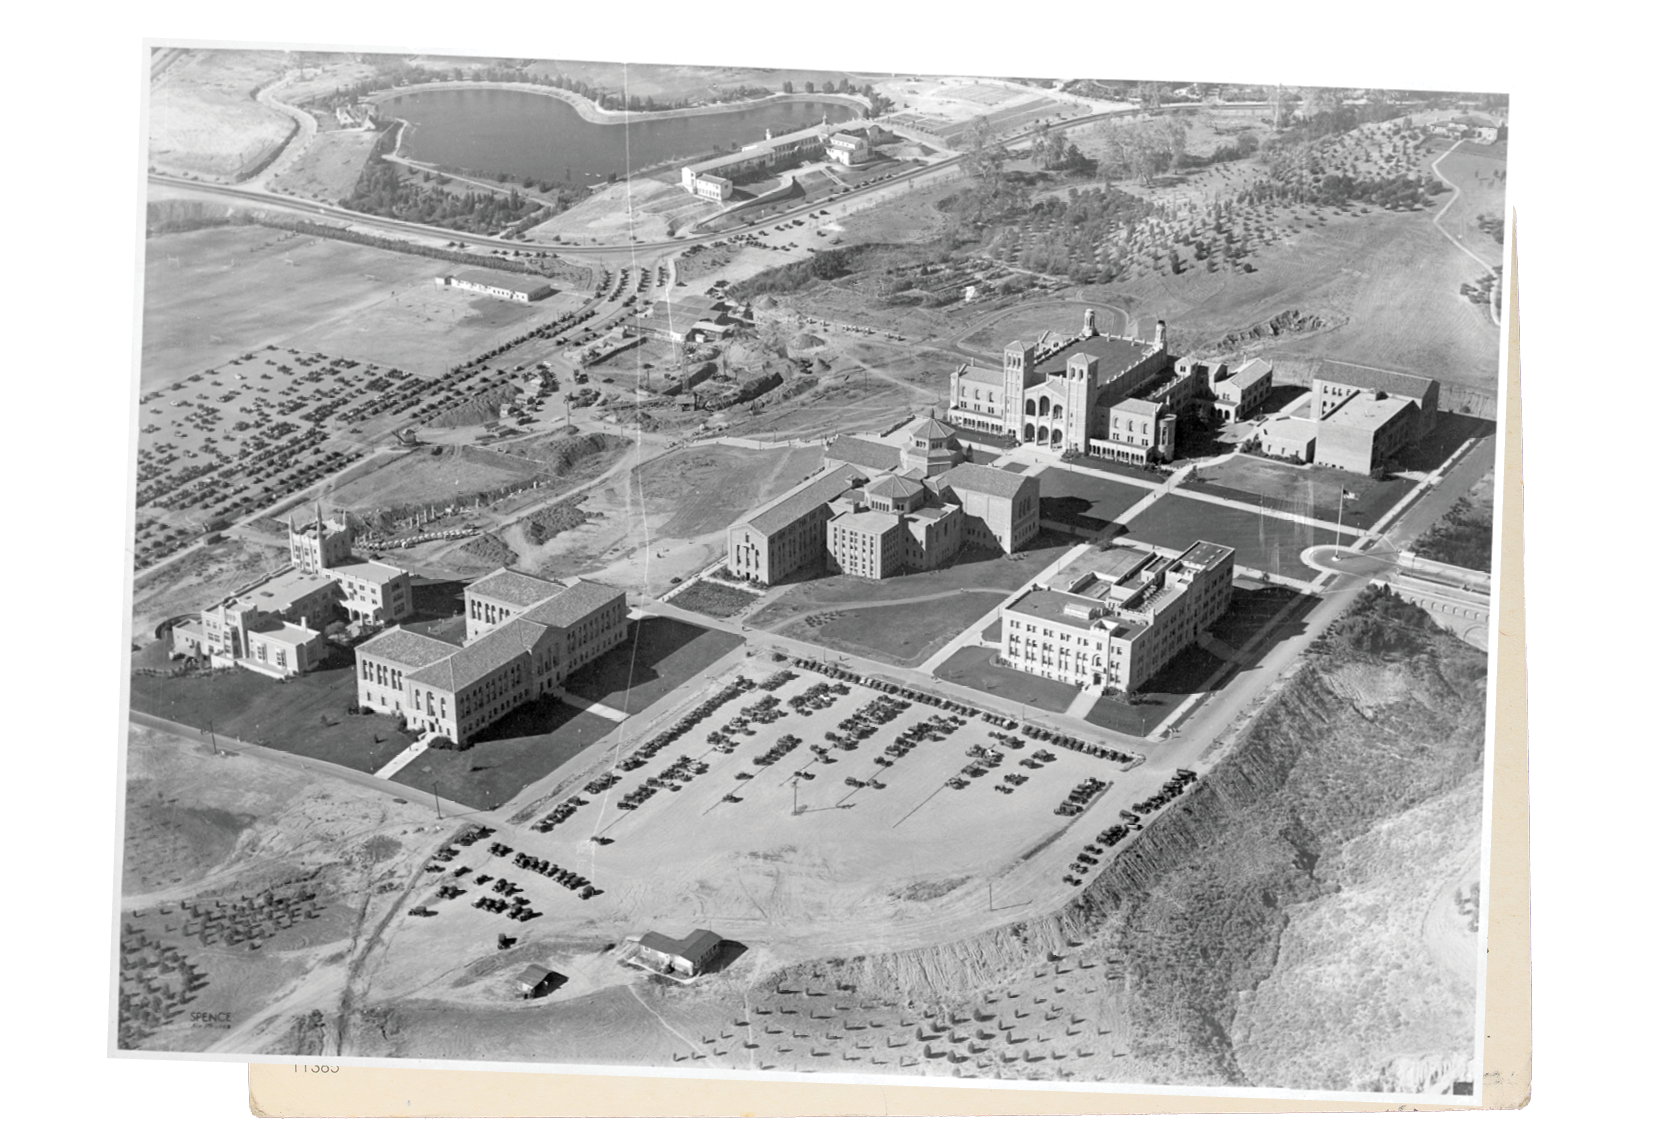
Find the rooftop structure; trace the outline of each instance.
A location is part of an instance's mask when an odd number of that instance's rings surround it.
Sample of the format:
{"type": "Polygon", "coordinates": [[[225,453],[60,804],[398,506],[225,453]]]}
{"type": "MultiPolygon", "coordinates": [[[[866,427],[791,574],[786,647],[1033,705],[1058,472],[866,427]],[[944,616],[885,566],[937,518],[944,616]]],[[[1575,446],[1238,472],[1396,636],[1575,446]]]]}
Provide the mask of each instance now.
{"type": "Polygon", "coordinates": [[[1085,555],[1044,585],[1038,585],[1002,609],[1002,661],[1010,666],[1094,692],[1139,689],[1225,613],[1231,592],[1234,551],[1226,546],[1200,540],[1175,557],[1119,546],[1085,555]]]}

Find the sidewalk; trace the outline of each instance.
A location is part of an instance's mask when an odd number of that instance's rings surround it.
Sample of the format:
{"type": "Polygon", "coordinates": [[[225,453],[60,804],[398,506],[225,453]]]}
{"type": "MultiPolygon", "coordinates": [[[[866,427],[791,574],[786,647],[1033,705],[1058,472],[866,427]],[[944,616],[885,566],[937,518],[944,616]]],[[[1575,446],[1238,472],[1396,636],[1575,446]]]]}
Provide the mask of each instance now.
{"type": "Polygon", "coordinates": [[[1028,578],[1020,587],[1002,598],[998,604],[951,640],[914,670],[933,677],[938,667],[961,648],[971,645],[983,645],[982,634],[987,627],[1000,619],[1002,609],[1037,582],[1050,579],[1085,552],[1090,547],[1085,543],[1073,547],[1036,575],[1028,578]]]}
{"type": "Polygon", "coordinates": [[[426,730],[419,735],[417,740],[373,774],[378,779],[390,779],[399,771],[411,763],[426,750],[432,733],[426,730]]]}

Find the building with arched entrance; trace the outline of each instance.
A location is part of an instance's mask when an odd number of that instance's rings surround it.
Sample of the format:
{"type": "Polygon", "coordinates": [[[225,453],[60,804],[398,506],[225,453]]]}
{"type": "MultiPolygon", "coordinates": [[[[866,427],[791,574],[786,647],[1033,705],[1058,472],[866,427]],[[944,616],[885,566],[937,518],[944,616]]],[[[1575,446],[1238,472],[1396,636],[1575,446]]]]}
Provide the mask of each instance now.
{"type": "Polygon", "coordinates": [[[984,432],[1011,436],[1016,442],[1031,443],[1062,452],[1068,449],[1088,453],[1091,439],[1102,437],[1113,405],[1167,376],[1171,364],[1162,321],[1157,323],[1152,341],[1100,334],[1093,309],[1087,309],[1082,329],[1073,337],[1048,330],[1032,341],[1017,340],[1005,346],[1002,370],[966,364],[951,375],[948,420],[955,425],[984,432]]]}

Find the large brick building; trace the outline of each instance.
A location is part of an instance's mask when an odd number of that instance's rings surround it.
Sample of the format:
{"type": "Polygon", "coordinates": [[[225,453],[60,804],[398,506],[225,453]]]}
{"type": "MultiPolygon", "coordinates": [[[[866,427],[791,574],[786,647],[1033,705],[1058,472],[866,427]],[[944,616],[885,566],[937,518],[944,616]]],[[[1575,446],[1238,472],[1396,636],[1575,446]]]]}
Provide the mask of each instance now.
{"type": "Polygon", "coordinates": [[[1099,334],[1092,309],[1086,311],[1082,329],[1073,337],[1048,331],[1031,341],[1014,341],[1005,348],[1002,370],[966,363],[951,374],[948,420],[959,426],[1062,452],[1070,451],[1139,465],[1174,459],[1180,414],[1192,407],[1214,422],[1242,420],[1271,392],[1272,367],[1257,359],[1233,371],[1224,364],[1173,358],[1168,351],[1164,322],[1156,322],[1152,341],[1099,334]]]}
{"type": "Polygon", "coordinates": [[[970,455],[950,427],[932,415],[914,420],[896,442],[851,436],[836,436],[826,447],[824,463],[832,468],[730,528],[728,542],[730,573],[771,585],[808,566],[877,579],[948,564],[967,543],[1012,552],[1031,542],[1039,530],[1040,496],[1038,479],[969,462],[970,455]]]}

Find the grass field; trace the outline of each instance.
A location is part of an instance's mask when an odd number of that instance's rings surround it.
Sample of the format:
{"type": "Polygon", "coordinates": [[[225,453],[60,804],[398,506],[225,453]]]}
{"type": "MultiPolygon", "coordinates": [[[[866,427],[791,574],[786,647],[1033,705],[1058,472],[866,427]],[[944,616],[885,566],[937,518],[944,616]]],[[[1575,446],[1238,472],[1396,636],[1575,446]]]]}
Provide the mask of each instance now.
{"type": "Polygon", "coordinates": [[[751,626],[771,630],[794,618],[852,603],[897,602],[964,589],[1015,590],[1078,543],[1077,539],[1046,533],[1016,557],[1006,557],[992,550],[964,549],[956,563],[941,569],[893,577],[877,582],[841,575],[816,578],[788,586],[771,602],[748,619],[751,626]]]}
{"type": "Polygon", "coordinates": [[[286,170],[272,181],[273,189],[280,192],[335,203],[351,194],[379,138],[379,133],[354,130],[321,130],[315,136],[305,152],[286,170]]]}
{"type": "Polygon", "coordinates": [[[411,743],[409,737],[398,731],[396,718],[384,715],[346,716],[347,705],[358,703],[352,658],[338,651],[329,668],[279,682],[244,669],[225,670],[206,677],[163,678],[141,675],[132,678],[131,708],[199,729],[212,728],[220,735],[374,773],[411,743]]]}
{"type": "Polygon", "coordinates": [[[961,592],[935,600],[859,609],[834,610],[801,617],[775,629],[782,634],[837,650],[906,666],[917,665],[1001,602],[998,592],[961,592]]]}
{"type": "Polygon", "coordinates": [[[1066,683],[994,664],[995,650],[975,647],[965,647],[956,651],[939,666],[933,675],[948,682],[979,690],[1008,700],[1054,713],[1064,713],[1079,694],[1079,690],[1066,683]]]}
{"type": "Polygon", "coordinates": [[[495,807],[543,777],[616,729],[614,722],[545,696],[517,709],[481,733],[469,747],[461,751],[429,749],[395,775],[394,780],[424,792],[438,791],[439,796],[483,810],[495,807]]]}
{"type": "Polygon", "coordinates": [[[1300,562],[1301,551],[1313,545],[1334,543],[1337,535],[1332,531],[1184,497],[1167,495],[1129,522],[1128,538],[1173,550],[1183,550],[1199,539],[1234,547],[1236,564],[1302,580],[1311,580],[1317,572],[1300,562]]]}
{"type": "Polygon", "coordinates": [[[1401,477],[1378,482],[1369,477],[1316,466],[1298,466],[1275,460],[1239,454],[1222,463],[1195,471],[1197,477],[1184,488],[1257,506],[1300,514],[1322,521],[1335,521],[1341,505],[1343,525],[1366,529],[1415,488],[1415,482],[1401,477]]]}
{"type": "MultiPolygon", "coordinates": [[[[1129,735],[1146,736],[1189,696],[1203,690],[1205,683],[1225,663],[1206,650],[1196,645],[1187,648],[1139,690],[1139,703],[1131,705],[1113,696],[1106,696],[1097,701],[1086,718],[1090,723],[1129,735]]],[[[1218,689],[1230,679],[1230,674],[1217,684],[1218,689]]]]}
{"type": "Polygon", "coordinates": [[[1040,474],[1041,500],[1041,516],[1044,520],[1095,530],[1111,525],[1117,517],[1147,495],[1151,490],[1123,482],[1075,473],[1050,466],[1040,474]]]}
{"type": "Polygon", "coordinates": [[[631,622],[625,642],[571,676],[563,687],[573,695],[636,715],[710,666],[743,642],[741,637],[721,630],[704,628],[674,618],[649,616],[631,622]]]}

